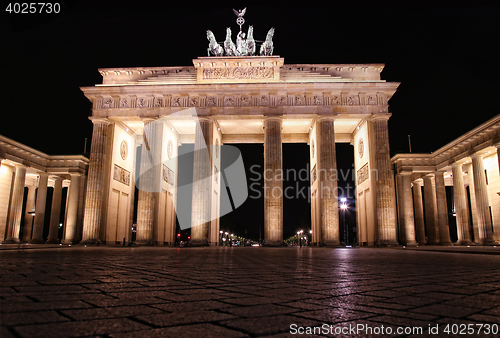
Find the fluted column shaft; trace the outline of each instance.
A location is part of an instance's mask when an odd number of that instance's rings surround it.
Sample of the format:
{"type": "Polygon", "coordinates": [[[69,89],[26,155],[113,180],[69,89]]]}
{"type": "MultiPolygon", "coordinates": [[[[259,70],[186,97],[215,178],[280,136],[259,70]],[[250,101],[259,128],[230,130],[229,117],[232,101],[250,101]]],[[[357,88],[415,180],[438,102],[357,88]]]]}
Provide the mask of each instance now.
{"type": "Polygon", "coordinates": [[[192,214],[191,221],[191,245],[209,245],[209,232],[211,220],[212,197],[212,179],[213,121],[207,118],[200,118],[196,128],[195,137],[193,172],[192,214]]]}
{"type": "Polygon", "coordinates": [[[282,170],[282,120],[278,116],[277,118],[267,118],[264,122],[264,233],[265,245],[270,246],[282,245],[283,241],[283,184],[281,172],[282,170]]]}
{"type": "Polygon", "coordinates": [[[478,154],[471,155],[472,160],[472,164],[474,185],[474,189],[477,215],[478,225],[479,243],[483,245],[493,245],[498,243],[493,239],[492,224],[490,215],[488,193],[485,174],[483,159],[482,155],[478,154]]]}
{"type": "Polygon", "coordinates": [[[321,236],[320,240],[323,245],[335,246],[340,244],[339,224],[338,187],[338,182],[335,141],[334,121],[334,117],[320,117],[317,122],[316,130],[317,156],[318,187],[319,195],[319,207],[320,215],[319,219],[320,223],[321,236]]]}
{"type": "Polygon", "coordinates": [[[435,187],[433,186],[432,177],[430,176],[424,176],[424,192],[425,214],[426,223],[427,245],[435,245],[439,243],[438,222],[436,195],[435,187]]]}
{"type": "Polygon", "coordinates": [[[411,190],[411,180],[410,175],[404,174],[397,174],[398,184],[398,198],[400,226],[401,239],[402,243],[400,244],[411,245],[416,245],[417,243],[415,239],[415,230],[414,215],[411,190]]]}
{"type": "Polygon", "coordinates": [[[439,238],[439,245],[452,245],[450,238],[449,226],[448,215],[448,211],[446,195],[446,190],[444,178],[444,172],[440,171],[435,173],[435,180],[436,196],[437,206],[439,238]]]}
{"type": "Polygon", "coordinates": [[[62,185],[63,179],[56,176],[54,184],[54,191],[52,201],[50,221],[49,232],[47,243],[54,244],[59,242],[58,236],[59,230],[59,225],[61,208],[62,192],[62,185]]]}
{"type": "Polygon", "coordinates": [[[67,201],[68,205],[66,211],[66,222],[64,230],[62,244],[71,244],[76,242],[76,232],[77,220],[78,208],[80,192],[80,174],[71,174],[71,184],[69,188],[68,196],[67,201]]]}
{"type": "Polygon", "coordinates": [[[85,201],[84,220],[82,235],[82,243],[90,243],[88,244],[101,243],[99,238],[102,213],[102,209],[105,180],[106,147],[107,143],[107,129],[109,122],[102,120],[93,120],[93,131],[90,155],[88,174],[86,197],[85,201]]]}
{"type": "Polygon", "coordinates": [[[396,229],[397,225],[396,219],[394,181],[391,168],[388,128],[388,121],[389,115],[381,115],[372,117],[373,133],[373,139],[374,163],[377,174],[376,185],[376,207],[378,231],[378,240],[381,245],[397,245],[396,229]]]}
{"type": "Polygon", "coordinates": [[[465,245],[470,243],[469,223],[467,211],[467,204],[466,193],[464,184],[463,177],[462,165],[458,163],[454,163],[452,166],[453,182],[454,198],[456,217],[457,231],[458,239],[457,244],[461,244],[465,245]]]}
{"type": "Polygon", "coordinates": [[[419,245],[426,245],[425,224],[423,207],[422,192],[422,184],[421,180],[417,180],[413,182],[413,193],[414,197],[413,199],[415,212],[414,213],[415,217],[416,233],[416,239],[419,245]]]}
{"type": "Polygon", "coordinates": [[[44,242],[42,237],[44,225],[46,204],[47,193],[48,177],[48,173],[43,172],[39,174],[39,181],[37,194],[36,201],[36,205],[34,222],[33,229],[32,238],[28,243],[39,244],[44,242]]]}
{"type": "Polygon", "coordinates": [[[161,137],[162,127],[161,123],[154,120],[145,121],[144,130],[144,143],[142,146],[141,154],[138,201],[136,237],[136,244],[152,244],[154,239],[155,204],[158,198],[158,193],[160,190],[161,168],[161,137]]]}
{"type": "Polygon", "coordinates": [[[24,189],[26,173],[26,168],[22,166],[18,166],[15,171],[15,175],[11,201],[8,229],[7,237],[3,243],[19,243],[20,226],[22,217],[22,207],[24,195],[24,189]]]}

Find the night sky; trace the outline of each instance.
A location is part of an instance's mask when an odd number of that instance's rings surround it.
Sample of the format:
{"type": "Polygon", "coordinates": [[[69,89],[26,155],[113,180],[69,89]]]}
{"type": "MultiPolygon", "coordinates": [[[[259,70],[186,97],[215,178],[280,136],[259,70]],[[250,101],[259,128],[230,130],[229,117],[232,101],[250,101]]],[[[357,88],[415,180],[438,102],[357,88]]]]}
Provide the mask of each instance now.
{"type": "MultiPolygon", "coordinates": [[[[253,24],[255,39],[263,39],[270,27],[275,27],[274,54],[285,58],[285,63],[385,63],[382,79],[402,83],[389,103],[392,117],[389,121],[391,153],[408,152],[408,135],[411,135],[412,152],[432,152],[466,132],[498,114],[500,42],[500,8],[356,7],[334,7],[297,5],[288,7],[253,7],[243,3],[226,7],[174,6],[143,1],[132,4],[117,2],[61,1],[62,14],[7,14],[4,1],[0,21],[0,38],[2,49],[1,134],[49,154],[79,154],[83,152],[86,137],[90,142],[92,125],[88,118],[92,107],[79,88],[102,82],[98,68],[153,66],[192,66],[192,59],[206,55],[207,42],[205,31],[211,29],[219,42],[225,38],[225,27],[231,27],[234,33],[238,28],[232,8],[241,9],[248,6],[244,29],[253,24]]],[[[240,232],[246,229],[253,237],[258,236],[257,223],[262,223],[263,208],[256,203],[241,207],[241,214],[223,218],[222,225],[240,232]],[[242,215],[254,215],[243,225],[237,224],[242,215]]],[[[303,202],[285,200],[285,238],[297,229],[310,226],[310,212],[303,202]]],[[[283,152],[285,166],[301,168],[308,160],[308,147],[304,145],[284,145],[283,152]]],[[[246,145],[241,147],[245,164],[262,160],[261,145],[246,145]]],[[[352,146],[338,145],[338,168],[352,168],[352,146]]]]}

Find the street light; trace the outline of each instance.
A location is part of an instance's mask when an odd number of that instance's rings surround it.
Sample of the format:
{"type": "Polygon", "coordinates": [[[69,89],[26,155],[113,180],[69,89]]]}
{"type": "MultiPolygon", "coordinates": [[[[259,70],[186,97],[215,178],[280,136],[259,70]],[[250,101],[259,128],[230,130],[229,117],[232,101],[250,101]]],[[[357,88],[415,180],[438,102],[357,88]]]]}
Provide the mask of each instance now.
{"type": "Polygon", "coordinates": [[[348,238],[347,229],[345,221],[345,213],[348,208],[347,200],[344,196],[341,200],[340,208],[342,211],[343,220],[344,236],[344,243],[347,247],[348,238]]]}
{"type": "Polygon", "coordinates": [[[297,234],[299,242],[300,247],[302,247],[302,236],[301,236],[303,232],[303,230],[301,230],[297,232],[297,234]]]}

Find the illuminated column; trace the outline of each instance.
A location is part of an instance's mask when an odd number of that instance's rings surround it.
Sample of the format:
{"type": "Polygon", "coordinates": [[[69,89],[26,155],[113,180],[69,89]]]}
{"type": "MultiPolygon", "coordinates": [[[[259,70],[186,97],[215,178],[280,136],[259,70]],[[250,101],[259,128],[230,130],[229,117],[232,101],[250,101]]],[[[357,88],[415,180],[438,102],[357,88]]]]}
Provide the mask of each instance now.
{"type": "Polygon", "coordinates": [[[158,194],[160,187],[160,181],[161,177],[160,173],[161,165],[161,133],[162,124],[152,119],[144,120],[144,135],[143,133],[144,142],[142,146],[141,154],[138,201],[137,216],[136,239],[135,243],[140,245],[153,244],[153,237],[155,214],[155,205],[158,198],[158,194]]]}
{"type": "Polygon", "coordinates": [[[266,246],[280,246],[283,242],[283,182],[281,173],[282,169],[282,117],[271,117],[264,120],[264,238],[266,246]]]}
{"type": "Polygon", "coordinates": [[[105,164],[106,160],[107,130],[109,123],[106,119],[93,119],[93,131],[89,163],[87,187],[84,214],[84,221],[82,235],[82,243],[89,244],[93,244],[100,243],[99,234],[100,236],[100,228],[102,213],[103,196],[105,183],[105,164]]]}
{"type": "Polygon", "coordinates": [[[68,193],[66,214],[65,221],[63,238],[61,244],[72,244],[76,242],[76,231],[78,208],[80,192],[80,174],[75,174],[71,174],[71,182],[68,193]]]}
{"type": "Polygon", "coordinates": [[[427,175],[423,177],[424,183],[424,192],[425,214],[426,223],[427,245],[436,245],[439,243],[438,222],[438,216],[436,196],[436,192],[431,175],[427,175]]]}
{"type": "Polygon", "coordinates": [[[435,176],[435,183],[436,193],[437,207],[438,221],[439,243],[441,245],[447,245],[445,246],[453,245],[450,239],[449,225],[448,218],[448,210],[446,196],[446,191],[443,171],[434,172],[435,176]]]}
{"type": "Polygon", "coordinates": [[[397,175],[398,182],[398,196],[400,227],[401,239],[403,243],[400,243],[408,246],[417,245],[415,238],[415,228],[413,206],[412,196],[411,189],[411,179],[409,173],[402,173],[397,175]]]}
{"type": "Polygon", "coordinates": [[[418,179],[413,182],[413,197],[414,207],[415,211],[414,211],[416,230],[416,239],[419,245],[425,245],[426,243],[425,226],[423,205],[422,194],[422,180],[418,179]]]}
{"type": "Polygon", "coordinates": [[[374,153],[374,169],[376,170],[377,176],[375,183],[376,187],[376,209],[378,229],[378,240],[381,245],[397,245],[396,229],[397,225],[396,218],[394,181],[391,168],[388,129],[388,120],[391,114],[381,114],[379,115],[374,115],[371,120],[372,128],[373,147],[371,148],[374,153]]]}
{"type": "Polygon", "coordinates": [[[35,208],[36,186],[28,186],[28,194],[26,204],[26,208],[24,220],[23,238],[22,239],[23,242],[28,242],[31,238],[33,221],[34,217],[33,215],[35,208]]]}
{"type": "Polygon", "coordinates": [[[200,117],[196,127],[194,151],[193,176],[192,204],[191,223],[191,241],[190,245],[199,246],[209,245],[209,232],[211,220],[212,194],[212,158],[213,120],[210,118],[204,118],[200,117]]]}
{"type": "Polygon", "coordinates": [[[48,239],[46,243],[49,244],[55,244],[59,243],[58,235],[59,229],[61,205],[62,193],[62,186],[63,178],[55,176],[54,191],[52,201],[50,221],[49,232],[48,239]]]}
{"type": "Polygon", "coordinates": [[[453,163],[452,166],[453,182],[454,198],[456,217],[457,230],[458,238],[457,244],[466,245],[471,244],[470,238],[469,227],[469,223],[467,211],[467,198],[463,179],[462,164],[458,163],[453,163]]]}
{"type": "Polygon", "coordinates": [[[38,186],[36,202],[35,215],[33,229],[32,238],[28,243],[37,244],[44,243],[42,236],[43,236],[43,231],[45,215],[46,203],[47,191],[48,177],[48,173],[43,172],[39,174],[39,182],[38,186]]]}
{"type": "Polygon", "coordinates": [[[482,245],[494,245],[499,244],[493,239],[492,224],[490,215],[488,193],[482,154],[474,154],[470,157],[472,158],[472,163],[474,186],[474,190],[476,205],[478,225],[479,240],[477,241],[482,245]]]}
{"type": "Polygon", "coordinates": [[[13,188],[12,193],[10,210],[7,237],[3,243],[19,243],[20,241],[19,237],[20,231],[20,227],[22,215],[22,207],[24,195],[24,189],[26,173],[26,167],[22,166],[17,166],[15,170],[15,175],[13,188]]]}
{"type": "Polygon", "coordinates": [[[337,177],[337,169],[335,144],[334,117],[319,117],[316,125],[317,159],[318,198],[319,208],[319,230],[321,231],[320,240],[323,245],[332,246],[336,246],[340,244],[339,237],[339,213],[338,200],[337,177]]]}

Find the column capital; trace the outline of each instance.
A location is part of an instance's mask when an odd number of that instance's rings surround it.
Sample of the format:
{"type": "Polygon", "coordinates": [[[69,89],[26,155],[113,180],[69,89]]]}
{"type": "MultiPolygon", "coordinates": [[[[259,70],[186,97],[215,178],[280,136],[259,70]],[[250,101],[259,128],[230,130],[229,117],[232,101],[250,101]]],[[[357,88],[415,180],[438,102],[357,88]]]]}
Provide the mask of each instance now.
{"type": "Polygon", "coordinates": [[[421,186],[423,185],[423,181],[422,178],[417,178],[419,179],[415,179],[413,182],[412,180],[412,184],[421,186]]]}
{"type": "Polygon", "coordinates": [[[263,119],[264,121],[265,123],[265,121],[274,120],[282,121],[283,120],[283,116],[281,115],[265,115],[263,119]]]}
{"type": "Polygon", "coordinates": [[[326,120],[331,120],[336,121],[334,120],[338,119],[338,114],[330,115],[325,115],[321,114],[323,115],[318,115],[317,119],[315,120],[318,122],[326,120]]]}
{"type": "Polygon", "coordinates": [[[141,120],[144,124],[145,125],[151,122],[153,122],[157,120],[158,120],[159,117],[157,116],[155,117],[141,117],[141,120]]]}
{"type": "Polygon", "coordinates": [[[65,178],[58,175],[50,174],[49,173],[51,179],[52,178],[54,180],[59,180],[64,181],[65,179],[65,178]]]}
{"type": "Polygon", "coordinates": [[[472,159],[476,159],[481,158],[481,160],[484,156],[484,154],[477,152],[474,153],[469,155],[471,158],[472,159]]]}
{"type": "Polygon", "coordinates": [[[392,115],[391,113],[375,113],[377,114],[372,114],[372,116],[368,119],[371,121],[379,120],[383,120],[388,121],[389,119],[392,115]]]}
{"type": "Polygon", "coordinates": [[[49,173],[45,172],[37,172],[37,175],[40,177],[44,176],[48,178],[49,177],[49,173]]]}
{"type": "Polygon", "coordinates": [[[215,122],[215,120],[212,116],[198,116],[196,117],[198,121],[209,122],[213,122],[211,123],[215,122]]]}
{"type": "Polygon", "coordinates": [[[463,164],[459,162],[455,162],[451,164],[451,167],[454,168],[462,168],[463,166],[463,164]]]}
{"type": "Polygon", "coordinates": [[[91,120],[93,124],[100,123],[101,123],[108,125],[112,123],[107,118],[91,116],[90,115],[89,120],[91,120]]]}

